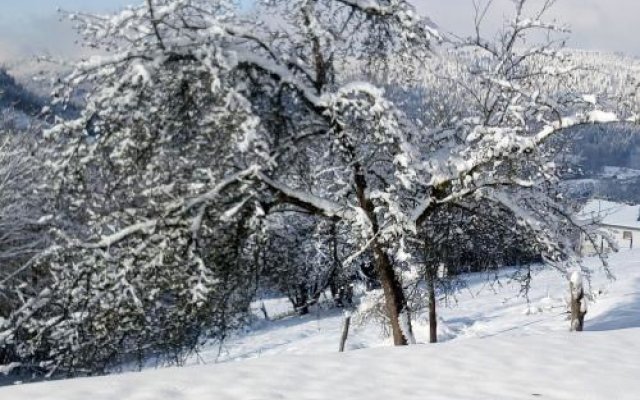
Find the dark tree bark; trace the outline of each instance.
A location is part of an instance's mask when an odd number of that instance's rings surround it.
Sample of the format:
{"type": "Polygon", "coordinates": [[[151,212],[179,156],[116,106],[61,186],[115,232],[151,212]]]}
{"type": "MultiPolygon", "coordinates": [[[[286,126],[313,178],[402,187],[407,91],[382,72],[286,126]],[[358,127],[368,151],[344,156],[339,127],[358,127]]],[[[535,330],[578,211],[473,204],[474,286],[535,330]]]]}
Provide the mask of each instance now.
{"type": "Polygon", "coordinates": [[[341,337],[339,348],[339,352],[344,352],[345,346],[348,336],[350,324],[351,316],[352,315],[348,314],[345,317],[342,334],[341,337]]]}
{"type": "Polygon", "coordinates": [[[309,313],[309,299],[307,295],[308,290],[305,284],[300,284],[298,289],[299,293],[294,304],[294,308],[299,315],[305,315],[309,313]]]}
{"type": "MultiPolygon", "coordinates": [[[[395,346],[396,345],[406,345],[413,342],[413,335],[411,326],[410,315],[406,298],[401,284],[393,268],[392,262],[380,241],[375,236],[371,245],[374,255],[376,273],[381,282],[385,299],[387,313],[390,323],[395,346]],[[401,317],[405,320],[401,322],[401,317]]],[[[354,166],[356,191],[359,205],[365,212],[371,222],[374,236],[378,235],[379,229],[378,221],[374,211],[374,203],[366,196],[366,179],[359,165],[354,166]]]]}
{"type": "Polygon", "coordinates": [[[582,287],[575,288],[573,282],[570,282],[571,298],[571,331],[583,331],[584,325],[584,320],[586,313],[583,303],[587,299],[584,299],[584,292],[582,287]]]}
{"type": "Polygon", "coordinates": [[[437,331],[436,290],[435,283],[436,277],[436,273],[433,268],[429,268],[427,274],[428,295],[429,303],[428,307],[429,309],[429,326],[430,334],[429,339],[430,343],[437,343],[437,331]]]}
{"type": "Polygon", "coordinates": [[[263,314],[265,320],[268,321],[270,320],[266,307],[264,302],[262,302],[261,307],[261,311],[263,314]]]}

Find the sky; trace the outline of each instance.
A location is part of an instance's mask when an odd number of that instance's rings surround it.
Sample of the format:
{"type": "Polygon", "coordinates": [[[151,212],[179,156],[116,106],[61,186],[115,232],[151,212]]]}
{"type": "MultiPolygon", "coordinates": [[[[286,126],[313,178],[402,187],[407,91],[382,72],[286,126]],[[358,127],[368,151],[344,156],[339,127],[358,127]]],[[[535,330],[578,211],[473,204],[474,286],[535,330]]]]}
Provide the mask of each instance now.
{"type": "Polygon", "coordinates": [[[39,55],[72,56],[79,54],[82,50],[75,42],[76,37],[68,22],[61,21],[58,9],[72,11],[111,12],[139,0],[0,0],[0,64],[12,63],[18,60],[39,55]]]}
{"type": "MultiPolygon", "coordinates": [[[[640,14],[640,0],[557,0],[549,15],[553,19],[569,26],[572,32],[568,43],[569,47],[610,52],[621,52],[635,56],[640,56],[640,24],[638,18],[640,14]]],[[[418,9],[437,23],[443,31],[469,33],[473,26],[473,0],[412,0],[418,9]]],[[[487,30],[494,29],[500,26],[505,16],[512,15],[513,9],[513,0],[494,0],[492,6],[492,12],[487,18],[487,30]]],[[[540,6],[542,0],[532,0],[530,4],[540,6]]]]}
{"type": "MultiPolygon", "coordinates": [[[[16,63],[23,59],[39,55],[72,56],[80,54],[82,50],[75,42],[75,36],[68,23],[60,21],[57,9],[62,8],[71,11],[82,11],[105,12],[114,11],[126,5],[138,3],[142,0],[0,0],[0,65],[16,63]]],[[[573,33],[569,43],[570,47],[625,53],[640,57],[640,24],[637,19],[640,14],[640,0],[558,0],[553,10],[553,17],[571,26],[573,33]]],[[[422,13],[428,16],[444,31],[467,35],[472,27],[473,15],[473,0],[411,0],[422,13]]],[[[486,30],[489,32],[499,27],[504,16],[509,15],[512,9],[511,0],[494,0],[491,14],[487,17],[486,30]]],[[[539,4],[541,0],[530,0],[539,4]]]]}

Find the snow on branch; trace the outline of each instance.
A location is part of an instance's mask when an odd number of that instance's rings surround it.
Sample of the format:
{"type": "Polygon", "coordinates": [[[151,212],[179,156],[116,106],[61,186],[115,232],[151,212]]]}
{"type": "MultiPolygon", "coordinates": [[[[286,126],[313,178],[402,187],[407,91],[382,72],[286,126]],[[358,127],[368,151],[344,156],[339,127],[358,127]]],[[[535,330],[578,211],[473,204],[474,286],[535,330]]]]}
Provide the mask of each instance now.
{"type": "Polygon", "coordinates": [[[254,53],[238,50],[236,55],[238,64],[246,64],[259,69],[276,78],[280,83],[289,85],[298,91],[303,97],[307,101],[314,106],[323,108],[327,106],[323,99],[316,95],[315,90],[309,85],[299,80],[290,69],[273,61],[254,53]]]}
{"type": "MultiPolygon", "coordinates": [[[[388,17],[395,17],[402,26],[409,31],[418,31],[423,38],[428,40],[432,39],[440,41],[442,37],[438,30],[432,22],[425,18],[421,17],[412,5],[405,1],[393,1],[383,5],[380,1],[374,0],[335,0],[337,2],[361,11],[366,14],[371,16],[388,17]]],[[[415,35],[409,35],[406,39],[420,39],[415,35]]]]}
{"type": "Polygon", "coordinates": [[[158,222],[157,220],[149,220],[151,221],[142,222],[129,226],[111,235],[103,236],[100,241],[93,243],[84,244],[80,246],[88,249],[95,249],[108,248],[132,235],[137,233],[146,231],[155,228],[158,222]]]}
{"type": "MultiPolygon", "coordinates": [[[[559,120],[552,124],[548,125],[536,134],[534,140],[530,145],[535,146],[539,144],[555,133],[576,126],[594,124],[605,124],[619,122],[623,122],[615,113],[598,110],[594,110],[587,113],[578,114],[572,117],[566,117],[559,120]]],[[[632,122],[630,119],[626,122],[632,122]]]]}
{"type": "Polygon", "coordinates": [[[323,215],[329,217],[337,217],[345,219],[353,219],[354,215],[353,211],[344,206],[334,202],[309,193],[294,189],[273,180],[260,172],[255,173],[256,178],[278,193],[282,201],[298,206],[311,212],[323,215]]]}
{"type": "Polygon", "coordinates": [[[559,32],[568,33],[571,31],[567,28],[569,27],[534,19],[525,18],[521,20],[513,22],[513,28],[517,30],[534,29],[539,29],[559,32]]]}
{"type": "Polygon", "coordinates": [[[356,8],[366,12],[375,13],[380,15],[384,15],[392,13],[393,8],[389,6],[385,6],[381,5],[378,1],[372,0],[336,0],[339,2],[354,8],[356,8]]]}
{"type": "MultiPolygon", "coordinates": [[[[475,146],[471,150],[472,158],[465,160],[452,159],[447,165],[455,165],[455,173],[444,174],[438,173],[434,174],[429,184],[430,187],[443,187],[448,186],[455,181],[461,180],[474,174],[480,169],[486,166],[490,166],[497,162],[503,162],[507,160],[515,160],[536,149],[552,136],[566,129],[582,125],[599,124],[608,124],[622,121],[616,114],[599,110],[594,110],[589,112],[577,114],[571,117],[566,117],[549,124],[531,136],[524,136],[513,132],[509,134],[502,132],[496,132],[503,137],[495,144],[493,136],[488,140],[483,139],[484,144],[475,146]],[[476,149],[476,147],[490,149],[485,152],[476,149]]],[[[427,212],[435,205],[458,199],[474,194],[479,187],[501,185],[499,186],[531,187],[532,182],[515,178],[509,181],[498,181],[490,180],[488,184],[480,184],[471,189],[465,188],[442,199],[435,200],[431,195],[425,197],[410,213],[410,220],[412,224],[419,223],[427,212]]]]}
{"type": "Polygon", "coordinates": [[[255,165],[235,173],[225,178],[219,182],[211,189],[203,195],[187,201],[183,207],[183,211],[187,211],[196,206],[213,201],[218,197],[223,190],[243,179],[250,177],[259,171],[259,167],[255,165]]]}

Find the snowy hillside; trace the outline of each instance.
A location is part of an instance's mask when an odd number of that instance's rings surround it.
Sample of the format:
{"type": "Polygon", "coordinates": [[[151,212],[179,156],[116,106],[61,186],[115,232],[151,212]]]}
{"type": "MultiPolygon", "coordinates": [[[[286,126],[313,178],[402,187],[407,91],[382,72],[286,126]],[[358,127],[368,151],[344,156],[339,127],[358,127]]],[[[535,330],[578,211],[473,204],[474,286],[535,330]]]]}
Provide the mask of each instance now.
{"type": "Polygon", "coordinates": [[[34,94],[0,66],[0,129],[25,129],[30,125],[30,120],[39,113],[45,103],[45,100],[34,94]]]}
{"type": "Polygon", "coordinates": [[[370,399],[471,399],[475,400],[560,399],[636,399],[640,387],[638,362],[640,351],[637,340],[640,328],[611,332],[589,332],[579,335],[559,332],[546,336],[532,336],[524,338],[507,338],[499,337],[433,346],[377,349],[343,354],[330,354],[316,357],[288,356],[269,358],[240,363],[147,372],[122,376],[90,379],[7,388],[0,391],[4,398],[15,399],[113,400],[132,399],[138,400],[265,399],[370,399]]]}
{"type": "MultiPolygon", "coordinates": [[[[460,293],[455,304],[442,309],[442,333],[446,343],[402,348],[383,347],[336,353],[342,317],[338,315],[292,317],[273,322],[263,322],[249,333],[228,341],[221,358],[229,360],[260,358],[241,362],[212,364],[220,349],[210,349],[191,361],[209,364],[175,369],[152,370],[115,376],[17,386],[0,389],[1,398],[22,399],[106,399],[110,400],[141,399],[326,399],[470,399],[505,400],[541,398],[550,399],[636,399],[640,386],[640,343],[637,339],[640,334],[640,251],[630,251],[612,255],[611,264],[616,280],[608,280],[601,272],[593,275],[591,289],[596,300],[591,302],[584,333],[569,333],[565,301],[566,281],[555,272],[547,270],[535,276],[530,294],[530,304],[518,296],[520,285],[507,282],[489,287],[477,276],[473,277],[468,289],[460,293]]],[[[373,325],[355,329],[349,340],[349,348],[384,346],[386,342],[373,325]]],[[[421,342],[427,339],[426,327],[419,323],[415,332],[421,342]]]]}
{"type": "MultiPolygon", "coordinates": [[[[523,336],[553,332],[564,332],[568,329],[567,312],[568,285],[562,276],[554,270],[542,270],[534,278],[528,300],[522,296],[520,282],[508,280],[509,272],[504,272],[505,278],[495,282],[487,282],[487,275],[475,274],[468,278],[468,289],[462,289],[455,297],[441,300],[438,337],[440,341],[456,341],[497,336],[523,336]]],[[[216,346],[202,352],[191,359],[191,364],[216,362],[270,356],[281,354],[306,354],[331,353],[337,350],[343,318],[337,310],[327,314],[315,313],[302,317],[290,317],[270,322],[262,321],[252,330],[227,341],[221,349],[216,346]]],[[[640,291],[640,250],[631,252],[625,251],[612,255],[611,269],[617,280],[611,282],[599,268],[591,279],[591,289],[594,300],[587,315],[586,330],[605,329],[609,320],[617,327],[630,326],[640,326],[640,295],[634,307],[638,308],[638,317],[633,317],[630,309],[628,314],[610,314],[619,307],[631,307],[625,304],[633,294],[640,291]]],[[[390,339],[383,337],[380,326],[369,324],[352,328],[347,345],[348,350],[392,345],[390,339]]],[[[427,315],[417,315],[414,328],[418,343],[428,343],[429,329],[427,315]]],[[[275,314],[283,312],[283,302],[271,302],[266,305],[275,314]]]]}

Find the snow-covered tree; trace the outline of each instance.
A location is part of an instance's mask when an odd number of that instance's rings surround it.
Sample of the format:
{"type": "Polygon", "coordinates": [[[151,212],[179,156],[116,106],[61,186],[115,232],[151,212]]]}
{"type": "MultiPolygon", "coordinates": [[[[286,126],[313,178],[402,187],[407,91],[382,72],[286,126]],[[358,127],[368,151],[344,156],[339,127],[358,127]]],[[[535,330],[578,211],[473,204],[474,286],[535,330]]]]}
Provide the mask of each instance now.
{"type": "Polygon", "coordinates": [[[261,280],[265,289],[273,289],[287,296],[298,314],[305,314],[309,312],[309,307],[317,303],[329,288],[336,305],[343,305],[349,302],[350,275],[341,263],[348,256],[341,243],[342,239],[336,229],[336,225],[330,221],[317,221],[296,212],[289,215],[275,214],[269,217],[270,222],[258,260],[261,267],[261,280]]]}
{"type": "MultiPolygon", "coordinates": [[[[393,138],[400,133],[391,107],[374,86],[337,82],[338,63],[353,57],[384,57],[399,51],[426,51],[433,32],[405,2],[304,1],[271,3],[264,9],[271,13],[282,12],[293,31],[277,31],[267,24],[235,15],[231,1],[159,0],[128,9],[111,18],[72,14],[87,44],[111,53],[81,63],[56,92],[60,103],[84,92],[86,105],[79,119],[59,122],[47,135],[60,145],[59,155],[50,162],[51,170],[59,173],[56,188],[65,217],[78,222],[79,232],[56,229],[59,245],[42,261],[50,268],[52,284],[29,299],[9,320],[2,340],[14,346],[21,361],[45,360],[39,367],[49,373],[102,371],[117,362],[150,355],[180,355],[204,335],[220,338],[247,306],[255,241],[263,213],[287,203],[318,216],[358,223],[367,238],[373,210],[365,192],[364,170],[355,161],[354,136],[377,132],[358,146],[367,153],[394,147],[393,138]],[[319,158],[311,166],[313,185],[355,172],[359,196],[319,198],[330,191],[314,193],[296,187],[303,179],[287,167],[303,162],[302,156],[319,158]],[[370,216],[358,218],[358,200],[370,216]],[[334,161],[338,162],[335,171],[325,169],[334,161]]],[[[388,289],[403,298],[385,253],[381,252],[388,289]]],[[[393,306],[397,312],[404,307],[402,301],[393,306]]]]}
{"type": "MultiPolygon", "coordinates": [[[[487,9],[477,9],[475,35],[467,38],[451,38],[449,52],[432,67],[433,76],[425,78],[433,106],[421,106],[431,112],[423,113],[423,119],[433,130],[432,152],[424,152],[425,175],[431,176],[430,193],[415,219],[427,241],[422,246],[430,252],[431,265],[427,265],[427,282],[430,288],[442,259],[463,253],[456,244],[471,243],[474,255],[480,257],[487,250],[492,264],[518,247],[528,257],[539,255],[548,263],[566,272],[566,266],[579,262],[573,253],[576,230],[590,238],[596,237],[594,228],[572,218],[571,205],[558,189],[560,173],[554,159],[557,142],[553,140],[559,133],[591,124],[615,122],[623,118],[636,119],[632,112],[618,110],[616,101],[606,97],[601,102],[587,90],[597,90],[591,84],[599,72],[585,67],[563,50],[565,28],[544,19],[553,1],[543,2],[538,10],[532,10],[530,2],[516,0],[514,18],[505,22],[494,40],[482,36],[482,21],[487,9]],[[454,228],[442,229],[448,219],[466,215],[454,228]],[[494,227],[490,240],[482,243],[483,225],[494,227]],[[603,107],[617,108],[618,114],[603,111],[603,107]],[[476,223],[470,224],[472,220],[481,221],[479,231],[476,223]],[[437,107],[438,101],[448,107],[437,107]]],[[[522,275],[523,289],[527,290],[531,274],[526,270],[522,275]]]]}
{"type": "MultiPolygon", "coordinates": [[[[42,174],[42,165],[33,140],[4,131],[0,140],[0,262],[2,266],[0,270],[0,317],[6,317],[17,300],[9,289],[26,276],[21,275],[23,271],[29,272],[25,265],[47,245],[46,225],[48,221],[45,206],[48,195],[43,187],[42,174]]],[[[37,278],[27,274],[29,280],[37,278]]]]}
{"type": "MultiPolygon", "coordinates": [[[[467,38],[448,38],[444,56],[424,64],[428,73],[419,83],[390,79],[394,83],[408,87],[392,97],[396,104],[407,104],[419,113],[406,114],[426,128],[423,135],[411,138],[413,152],[407,154],[411,172],[407,190],[394,200],[401,200],[392,209],[405,208],[409,228],[414,224],[427,239],[442,236],[444,232],[439,231],[449,218],[462,211],[470,218],[476,218],[509,228],[504,233],[514,236],[508,240],[497,234],[490,243],[515,244],[544,258],[546,262],[566,272],[566,266],[576,262],[573,229],[595,238],[593,228],[572,218],[571,205],[558,190],[559,172],[553,158],[555,151],[553,139],[564,130],[599,123],[608,123],[635,117],[632,112],[621,111],[617,114],[603,111],[605,106],[615,110],[618,103],[610,98],[602,102],[585,90],[593,90],[592,81],[581,64],[563,51],[565,28],[544,20],[552,1],[544,2],[537,11],[526,1],[516,1],[513,19],[507,20],[494,38],[483,38],[482,20],[487,10],[478,9],[475,34],[467,38]]],[[[443,243],[426,243],[436,261],[447,253],[436,249],[450,249],[462,241],[459,235],[453,234],[443,243]]],[[[464,236],[483,233],[465,226],[464,236]]],[[[472,249],[477,256],[483,253],[482,246],[472,249]]],[[[480,236],[467,241],[479,245],[480,236]]],[[[434,272],[440,262],[435,262],[428,271],[434,272]]],[[[403,64],[392,65],[398,71],[403,70],[403,64]]],[[[409,279],[413,278],[414,268],[409,267],[409,279]]],[[[530,275],[525,274],[524,284],[526,289],[530,275]]],[[[494,260],[502,255],[497,251],[494,260]]]]}
{"type": "MultiPolygon", "coordinates": [[[[43,276],[42,271],[32,268],[34,260],[48,245],[47,225],[49,220],[46,211],[50,199],[44,183],[42,165],[40,155],[31,137],[8,131],[0,131],[0,204],[0,327],[10,314],[20,307],[25,298],[32,294],[30,288],[41,285],[43,276]]],[[[0,344],[0,364],[13,361],[11,349],[0,344]]]]}

